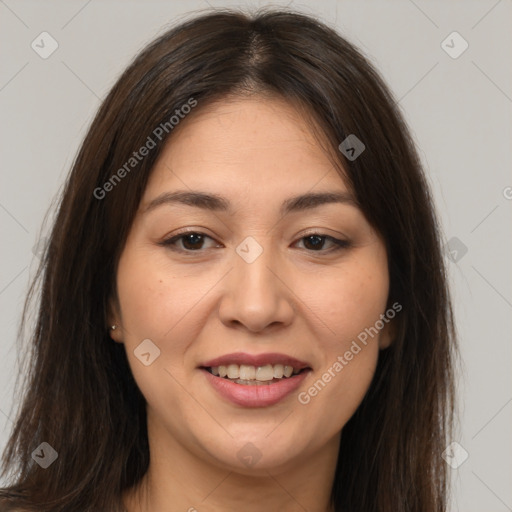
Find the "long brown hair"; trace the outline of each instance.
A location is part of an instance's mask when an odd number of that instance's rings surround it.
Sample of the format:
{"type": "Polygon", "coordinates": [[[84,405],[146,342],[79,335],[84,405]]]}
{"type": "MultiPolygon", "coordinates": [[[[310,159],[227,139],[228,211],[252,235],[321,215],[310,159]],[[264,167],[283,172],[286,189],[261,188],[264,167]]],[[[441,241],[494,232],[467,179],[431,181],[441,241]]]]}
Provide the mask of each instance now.
{"type": "Polygon", "coordinates": [[[222,10],[198,15],[165,32],[136,57],[108,94],[91,125],[69,174],[39,271],[26,302],[23,320],[40,282],[37,321],[30,338],[30,358],[24,395],[3,459],[3,476],[10,475],[10,486],[0,491],[5,503],[27,510],[62,512],[122,511],[121,491],[138,483],[148,468],[149,456],[144,399],[131,374],[123,345],[111,341],[106,328],[108,299],[116,294],[116,266],[153,165],[172,130],[168,120],[192,99],[200,106],[227,95],[254,91],[275,94],[304,108],[318,124],[328,140],[367,219],[384,238],[388,252],[390,283],[389,303],[398,302],[404,307],[397,319],[397,335],[392,345],[381,352],[372,384],[356,413],[344,427],[331,499],[336,511],[355,512],[445,511],[449,479],[441,456],[453,423],[455,334],[438,224],[428,186],[417,153],[396,102],[379,75],[357,49],[328,26],[306,15],[286,11],[264,10],[250,16],[241,12],[222,10]],[[58,462],[43,470],[30,455],[44,441],[58,451],[58,462]],[[351,133],[365,143],[366,150],[355,160],[346,159],[337,147],[351,133]],[[151,136],[156,146],[128,172],[126,164],[147,141],[151,136]],[[161,138],[155,137],[155,128],[167,123],[168,129],[161,138]],[[112,178],[124,166],[126,172],[119,181],[112,178]]]}

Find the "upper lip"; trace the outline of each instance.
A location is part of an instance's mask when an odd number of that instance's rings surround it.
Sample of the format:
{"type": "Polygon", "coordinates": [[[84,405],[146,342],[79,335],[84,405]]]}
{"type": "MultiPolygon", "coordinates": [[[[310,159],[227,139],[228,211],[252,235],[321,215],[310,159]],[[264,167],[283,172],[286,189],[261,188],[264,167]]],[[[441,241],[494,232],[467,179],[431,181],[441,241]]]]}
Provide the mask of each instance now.
{"type": "Polygon", "coordinates": [[[205,362],[200,365],[202,367],[211,367],[226,366],[230,364],[247,365],[258,367],[260,366],[281,364],[284,365],[291,366],[295,369],[311,368],[309,364],[287,355],[278,353],[267,353],[255,355],[241,352],[236,352],[218,357],[205,362]]]}

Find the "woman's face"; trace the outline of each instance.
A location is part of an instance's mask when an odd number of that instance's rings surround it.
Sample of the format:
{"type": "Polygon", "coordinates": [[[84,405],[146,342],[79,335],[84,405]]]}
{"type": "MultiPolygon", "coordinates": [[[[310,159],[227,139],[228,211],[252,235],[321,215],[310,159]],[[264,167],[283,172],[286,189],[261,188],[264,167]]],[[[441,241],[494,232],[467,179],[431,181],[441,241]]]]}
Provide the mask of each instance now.
{"type": "Polygon", "coordinates": [[[347,187],[316,140],[307,121],[283,100],[254,97],[227,100],[198,111],[180,123],[155,165],[119,262],[117,278],[119,304],[114,305],[111,320],[120,327],[111,333],[114,340],[124,343],[132,373],[146,400],[150,445],[237,471],[284,470],[321,452],[338,445],[340,431],[358,407],[373,378],[379,349],[389,345],[391,323],[384,322],[389,287],[387,257],[384,244],[352,200],[347,187]],[[221,378],[224,368],[232,379],[221,378]]]}

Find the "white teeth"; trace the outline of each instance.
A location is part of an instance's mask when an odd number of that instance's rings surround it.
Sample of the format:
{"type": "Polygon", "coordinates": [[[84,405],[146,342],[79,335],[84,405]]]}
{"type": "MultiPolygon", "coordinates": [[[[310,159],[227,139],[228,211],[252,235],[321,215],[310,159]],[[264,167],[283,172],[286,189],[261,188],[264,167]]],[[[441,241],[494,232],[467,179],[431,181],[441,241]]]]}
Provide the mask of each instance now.
{"type": "Polygon", "coordinates": [[[284,366],[280,364],[276,364],[273,368],[274,368],[274,378],[282,378],[284,374],[284,366]]]}
{"type": "Polygon", "coordinates": [[[273,365],[265,365],[265,366],[261,366],[256,369],[256,377],[255,375],[256,380],[261,381],[269,381],[273,379],[274,377],[273,365]]]}
{"type": "Polygon", "coordinates": [[[291,366],[285,366],[284,369],[284,376],[288,378],[292,375],[293,371],[293,367],[291,366]]]}
{"type": "Polygon", "coordinates": [[[211,373],[216,376],[225,377],[236,381],[236,379],[243,381],[268,382],[277,379],[288,378],[299,373],[301,369],[295,369],[291,366],[279,364],[273,365],[268,364],[263,366],[256,367],[251,365],[244,365],[231,364],[227,365],[221,365],[217,367],[211,367],[211,373]]]}
{"type": "Polygon", "coordinates": [[[239,377],[239,371],[240,369],[238,365],[234,364],[230,364],[227,368],[227,374],[228,378],[233,379],[238,379],[239,377]]]}
{"type": "Polygon", "coordinates": [[[239,376],[240,380],[255,380],[256,378],[256,370],[254,366],[244,365],[240,365],[239,376]]]}

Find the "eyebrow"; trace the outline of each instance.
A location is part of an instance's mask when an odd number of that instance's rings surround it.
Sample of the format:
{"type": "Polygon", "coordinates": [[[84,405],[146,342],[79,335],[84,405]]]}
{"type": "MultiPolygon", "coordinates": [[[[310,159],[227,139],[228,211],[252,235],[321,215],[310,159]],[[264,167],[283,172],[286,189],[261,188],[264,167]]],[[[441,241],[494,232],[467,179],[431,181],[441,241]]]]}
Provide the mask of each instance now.
{"type": "MultiPolygon", "coordinates": [[[[179,190],[172,192],[166,192],[158,196],[154,199],[144,208],[143,212],[146,213],[161,205],[176,204],[182,204],[199,208],[211,211],[232,213],[232,207],[230,202],[224,197],[214,194],[198,191],[183,191],[179,190]]],[[[308,210],[327,204],[336,203],[347,204],[359,208],[358,204],[354,197],[349,193],[340,191],[341,192],[325,192],[307,193],[289,198],[282,202],[279,215],[283,216],[290,213],[308,210]]]]}

